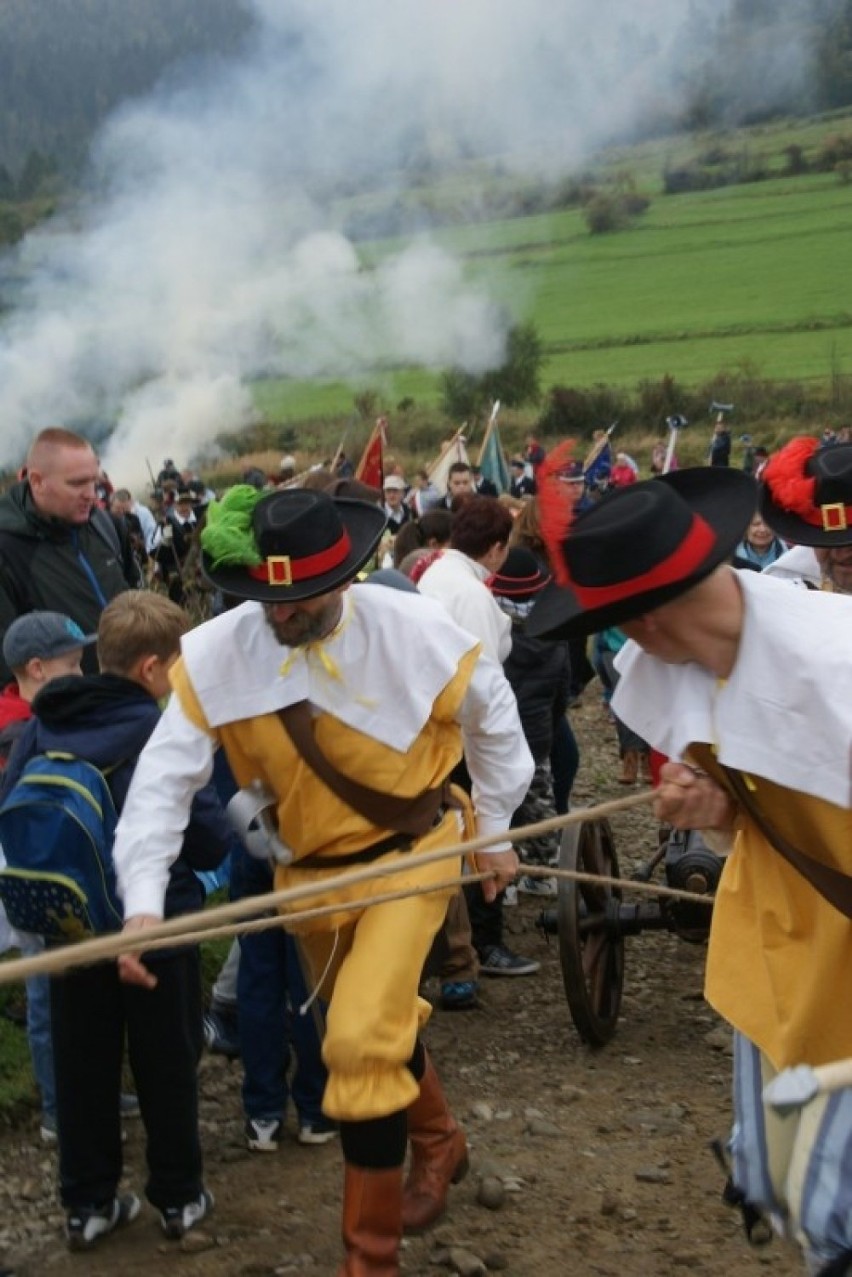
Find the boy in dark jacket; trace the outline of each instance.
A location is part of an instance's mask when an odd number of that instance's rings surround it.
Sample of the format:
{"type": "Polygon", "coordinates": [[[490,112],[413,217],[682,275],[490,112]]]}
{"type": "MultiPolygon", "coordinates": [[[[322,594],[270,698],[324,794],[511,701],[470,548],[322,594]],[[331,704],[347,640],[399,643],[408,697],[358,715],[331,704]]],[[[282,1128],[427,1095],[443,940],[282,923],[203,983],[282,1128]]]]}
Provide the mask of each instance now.
{"type": "MultiPolygon", "coordinates": [[[[551,818],[556,814],[550,759],[556,723],[564,718],[568,703],[571,678],[571,669],[568,644],[531,638],[526,632],[526,620],[539,593],[552,579],[526,547],[516,546],[511,548],[501,569],[491,580],[491,590],[499,606],[512,620],[512,647],[502,666],[516,697],[523,731],[535,763],[535,772],[524,800],[513,816],[512,825],[517,827],[551,818]]],[[[515,845],[523,861],[533,864],[555,864],[558,852],[559,831],[520,841],[515,845]]],[[[530,894],[555,895],[555,880],[522,875],[517,888],[530,894]]]]}
{"type": "MultiPolygon", "coordinates": [[[[145,1194],[158,1211],[167,1237],[180,1238],[209,1212],[213,1197],[204,1189],[198,1125],[197,1067],[202,1045],[202,999],[198,945],[186,945],[149,956],[158,981],[152,991],[122,984],[114,961],[81,968],[50,981],[56,1079],[61,1201],[67,1212],[66,1233],[71,1250],[85,1250],[118,1225],[136,1218],[141,1206],[136,1194],[117,1195],[123,1166],[119,1101],[125,1032],[147,1138],[148,1179],[145,1194]]],[[[104,770],[118,812],[122,807],[138,756],[159,719],[158,701],[169,693],[168,671],[179,652],[181,635],[189,628],[189,619],[178,606],[158,594],[134,591],[121,594],[104,609],[98,631],[99,675],[55,679],[33,702],[34,715],[9,762],[3,788],[12,788],[29,757],[50,750],[67,751],[104,770]]],[[[165,917],[201,909],[205,891],[192,870],[213,869],[221,862],[233,837],[211,787],[198,794],[180,856],[172,867],[165,899],[165,917]]]]}

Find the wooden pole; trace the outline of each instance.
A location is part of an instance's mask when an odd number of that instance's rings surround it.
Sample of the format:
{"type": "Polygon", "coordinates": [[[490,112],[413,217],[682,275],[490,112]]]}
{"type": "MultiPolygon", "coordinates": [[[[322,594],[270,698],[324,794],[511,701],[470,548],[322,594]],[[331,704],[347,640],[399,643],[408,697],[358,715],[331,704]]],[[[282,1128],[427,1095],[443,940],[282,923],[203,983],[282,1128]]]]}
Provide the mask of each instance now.
{"type": "MultiPolygon", "coordinates": [[[[480,837],[429,852],[408,854],[390,863],[323,877],[321,881],[272,892],[170,919],[140,931],[112,933],[77,943],[55,948],[35,957],[0,963],[0,985],[23,979],[32,974],[56,972],[113,958],[127,952],[147,951],[155,947],[154,942],[165,941],[165,947],[184,942],[195,942],[214,936],[216,928],[319,895],[387,877],[393,877],[441,861],[468,855],[509,840],[505,832],[480,837]]],[[[619,812],[651,803],[655,791],[648,790],[587,808],[578,808],[566,814],[508,831],[511,840],[519,840],[585,821],[604,819],[619,812]]],[[[325,913],[361,909],[371,902],[360,901],[321,907],[325,913]]],[[[290,913],[281,920],[285,923],[298,920],[300,914],[290,913]]],[[[395,898],[418,893],[423,888],[414,888],[401,893],[395,898]]],[[[586,875],[592,881],[605,881],[594,875],[586,875]]]]}

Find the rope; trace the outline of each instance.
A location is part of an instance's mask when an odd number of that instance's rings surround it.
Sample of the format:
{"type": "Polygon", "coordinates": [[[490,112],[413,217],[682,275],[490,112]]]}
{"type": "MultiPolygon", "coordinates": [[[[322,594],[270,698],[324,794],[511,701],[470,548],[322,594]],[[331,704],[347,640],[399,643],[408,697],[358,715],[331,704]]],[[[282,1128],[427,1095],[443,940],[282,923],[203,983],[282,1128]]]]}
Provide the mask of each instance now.
{"type": "MultiPolygon", "coordinates": [[[[369,905],[448,888],[492,876],[486,871],[423,887],[419,886],[349,903],[337,903],[271,918],[265,917],[250,924],[229,925],[314,896],[405,873],[422,866],[470,854],[507,840],[505,831],[412,856],[410,853],[390,863],[337,875],[326,874],[320,881],[249,898],[164,921],[140,932],[111,934],[50,950],[38,956],[0,963],[0,986],[38,974],[56,973],[115,957],[126,952],[151,951],[180,944],[310,920],[330,913],[358,911],[369,905]]],[[[600,820],[622,811],[652,803],[654,791],[645,791],[586,808],[578,808],[566,814],[508,831],[515,841],[574,824],[600,820]]],[[[548,870],[548,875],[603,885],[629,886],[640,891],[711,903],[713,898],[642,883],[567,870],[548,870]]],[[[524,865],[524,873],[536,868],[524,865]]]]}
{"type": "Polygon", "coordinates": [[[532,877],[553,878],[597,885],[606,885],[622,889],[626,887],[645,894],[651,894],[658,898],[666,898],[712,905],[714,898],[711,894],[691,892],[683,889],[667,887],[646,882],[579,871],[560,869],[556,867],[523,864],[519,870],[523,875],[532,877]]]}

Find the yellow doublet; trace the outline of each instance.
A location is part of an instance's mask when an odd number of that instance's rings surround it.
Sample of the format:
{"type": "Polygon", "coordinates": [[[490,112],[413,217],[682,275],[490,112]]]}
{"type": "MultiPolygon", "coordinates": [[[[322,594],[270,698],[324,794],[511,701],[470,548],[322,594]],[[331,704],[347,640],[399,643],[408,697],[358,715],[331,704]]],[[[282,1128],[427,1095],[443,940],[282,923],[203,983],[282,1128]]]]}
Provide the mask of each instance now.
{"type": "MultiPolygon", "coordinates": [[[[362,1120],[386,1115],[405,1108],[417,1098],[419,1088],[406,1064],[413,1053],[417,1031],[428,1017],[430,1005],[418,996],[419,979],[433,940],[444,918],[453,889],[419,895],[357,911],[337,913],[294,926],[323,996],[330,999],[322,1056],[330,1073],[322,1109],[337,1120],[362,1120]]],[[[371,846],[391,832],[375,826],[331,792],[299,755],[275,712],[210,728],[180,660],[171,672],[172,685],[186,715],[223,745],[236,780],[243,787],[258,779],[277,796],[280,837],[293,849],[295,861],[312,854],[324,857],[333,872],[335,857],[371,846]]],[[[478,654],[477,647],[461,660],[456,674],[435,700],[430,717],[408,751],[398,752],[322,712],[313,722],[319,748],[339,771],[373,788],[397,796],[415,796],[442,783],[462,755],[461,732],[454,718],[465,695],[478,654]]],[[[459,813],[449,811],[439,826],[420,839],[411,853],[390,853],[374,863],[385,864],[404,857],[413,866],[409,873],[311,897],[310,907],[356,900],[368,904],[371,896],[387,891],[420,887],[459,875],[460,859],[417,868],[417,853],[460,841],[459,813]]],[[[329,872],[322,868],[278,867],[276,888],[322,882],[329,872]]]]}
{"type": "MultiPolygon", "coordinates": [[[[852,1018],[847,1014],[843,992],[846,973],[852,969],[852,921],[824,899],[769,842],[745,813],[738,820],[734,849],[726,864],[714,905],[706,978],[706,997],[719,1013],[759,1047],[776,1069],[803,1063],[818,1065],[852,1055],[852,1018]]],[[[800,794],[758,777],[750,777],[756,802],[778,832],[803,853],[842,872],[852,872],[852,812],[816,798],[800,794]]],[[[721,776],[707,748],[691,748],[690,753],[715,779],[721,776]]]]}

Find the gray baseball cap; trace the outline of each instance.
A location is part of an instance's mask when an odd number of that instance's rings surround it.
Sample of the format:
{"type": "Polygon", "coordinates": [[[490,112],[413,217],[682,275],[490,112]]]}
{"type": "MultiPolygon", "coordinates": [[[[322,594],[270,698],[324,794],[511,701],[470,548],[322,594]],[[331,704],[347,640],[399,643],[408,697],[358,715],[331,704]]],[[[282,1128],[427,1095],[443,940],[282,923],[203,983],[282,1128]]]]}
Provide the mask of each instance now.
{"type": "Polygon", "coordinates": [[[17,618],[7,629],[3,638],[2,651],[5,664],[11,669],[19,669],[35,658],[46,660],[56,658],[79,648],[88,647],[96,642],[97,634],[86,635],[72,619],[61,613],[49,611],[34,611],[17,618]]]}

